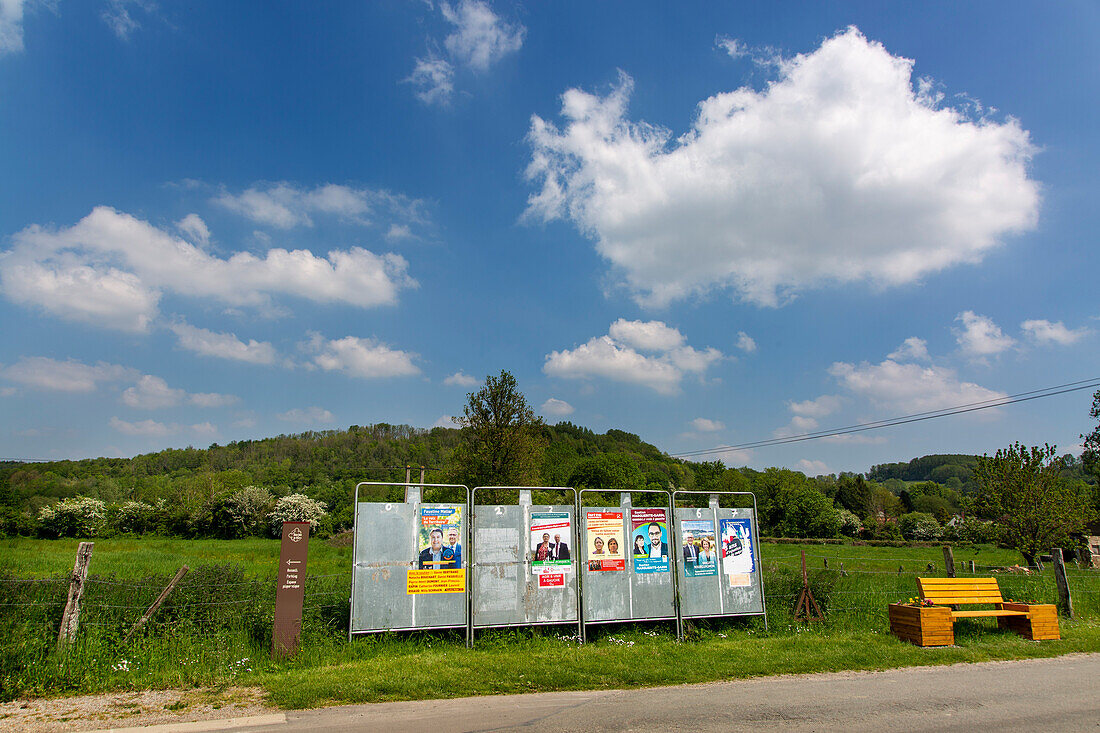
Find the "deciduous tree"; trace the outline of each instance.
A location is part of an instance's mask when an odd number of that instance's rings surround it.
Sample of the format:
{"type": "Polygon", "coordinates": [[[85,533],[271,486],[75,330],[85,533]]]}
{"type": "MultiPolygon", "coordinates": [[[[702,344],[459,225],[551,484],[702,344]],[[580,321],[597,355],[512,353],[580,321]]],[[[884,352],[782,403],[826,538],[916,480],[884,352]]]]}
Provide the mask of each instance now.
{"type": "Polygon", "coordinates": [[[978,456],[975,474],[979,489],[976,504],[978,511],[1001,525],[1004,541],[1017,549],[1030,565],[1038,554],[1070,543],[1072,535],[1083,530],[1092,513],[1082,483],[1065,480],[1059,475],[1060,465],[1054,446],[1028,448],[1017,442],[1008,448],[998,450],[994,457],[978,456]]]}
{"type": "Polygon", "coordinates": [[[536,486],[540,484],[540,469],[545,442],[540,433],[542,419],[533,413],[512,374],[502,370],[498,377],[488,376],[483,387],[478,392],[469,394],[463,415],[454,419],[462,428],[462,441],[455,451],[453,475],[458,482],[470,486],[536,486]]]}

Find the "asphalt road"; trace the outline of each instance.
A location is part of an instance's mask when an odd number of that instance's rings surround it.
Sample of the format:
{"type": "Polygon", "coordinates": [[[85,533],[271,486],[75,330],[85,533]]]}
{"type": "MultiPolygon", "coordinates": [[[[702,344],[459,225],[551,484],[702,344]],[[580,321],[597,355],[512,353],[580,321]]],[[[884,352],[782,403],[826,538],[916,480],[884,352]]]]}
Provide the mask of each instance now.
{"type": "Polygon", "coordinates": [[[413,733],[462,733],[478,731],[523,731],[528,733],[570,731],[852,731],[965,731],[969,733],[1012,730],[1100,732],[1100,654],[1078,654],[1048,659],[912,668],[880,672],[851,672],[775,677],[698,685],[619,691],[553,693],[349,706],[287,713],[286,724],[235,730],[267,733],[367,731],[413,733]]]}

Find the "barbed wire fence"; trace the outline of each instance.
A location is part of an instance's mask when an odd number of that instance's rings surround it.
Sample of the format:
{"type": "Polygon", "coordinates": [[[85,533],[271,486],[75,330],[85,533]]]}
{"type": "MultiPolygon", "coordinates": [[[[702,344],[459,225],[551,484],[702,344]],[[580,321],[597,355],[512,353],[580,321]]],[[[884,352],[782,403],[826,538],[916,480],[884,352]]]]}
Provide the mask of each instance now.
{"type": "MultiPolygon", "coordinates": [[[[806,552],[809,582],[829,622],[861,624],[885,619],[888,603],[904,602],[917,596],[916,577],[944,575],[944,562],[931,554],[876,558],[837,553],[806,552]]],[[[198,573],[180,583],[147,625],[151,633],[183,623],[211,632],[241,622],[246,617],[255,625],[268,627],[274,608],[276,578],[245,578],[242,567],[200,566],[198,573]]],[[[153,577],[135,580],[89,575],[79,624],[122,631],[135,622],[163,590],[167,580],[153,577]]],[[[59,619],[70,584],[70,577],[22,578],[0,575],[0,612],[34,616],[35,623],[59,619]]],[[[302,633],[346,628],[350,611],[350,589],[351,571],[307,575],[302,633]]],[[[1051,568],[1036,570],[1010,566],[961,562],[956,566],[955,577],[997,577],[1004,598],[1055,604],[1059,596],[1051,568]]],[[[800,559],[790,554],[764,552],[762,562],[768,615],[776,621],[790,618],[802,586],[800,559]]],[[[1100,570],[1067,565],[1067,577],[1076,617],[1100,618],[1100,570]]]]}

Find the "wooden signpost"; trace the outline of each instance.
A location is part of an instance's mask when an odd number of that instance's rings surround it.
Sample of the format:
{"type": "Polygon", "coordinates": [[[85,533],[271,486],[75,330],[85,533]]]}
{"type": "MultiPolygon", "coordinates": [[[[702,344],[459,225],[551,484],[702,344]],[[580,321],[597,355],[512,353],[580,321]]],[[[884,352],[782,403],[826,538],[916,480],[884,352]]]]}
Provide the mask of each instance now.
{"type": "Polygon", "coordinates": [[[272,656],[292,656],[297,651],[300,638],[304,600],[304,589],[310,522],[284,522],[282,526],[282,538],[272,643],[272,656]]]}

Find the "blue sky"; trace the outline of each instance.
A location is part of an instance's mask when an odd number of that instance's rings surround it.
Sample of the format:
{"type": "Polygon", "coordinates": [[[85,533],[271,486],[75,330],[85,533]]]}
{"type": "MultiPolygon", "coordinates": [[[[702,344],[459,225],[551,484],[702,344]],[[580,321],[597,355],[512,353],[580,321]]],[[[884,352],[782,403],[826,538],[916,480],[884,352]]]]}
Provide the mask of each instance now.
{"type": "MultiPolygon", "coordinates": [[[[1097,228],[1099,10],[1094,3],[767,4],[559,2],[186,3],[0,0],[0,458],[108,457],[366,423],[446,424],[485,375],[508,369],[546,420],[628,430],[674,454],[943,408],[1098,376],[1097,228]]],[[[967,415],[838,438],[718,454],[728,464],[835,472],[937,452],[992,452],[1014,440],[1073,450],[1089,426],[1087,391],[967,415]]]]}

